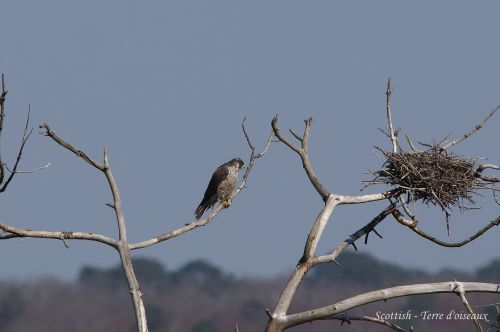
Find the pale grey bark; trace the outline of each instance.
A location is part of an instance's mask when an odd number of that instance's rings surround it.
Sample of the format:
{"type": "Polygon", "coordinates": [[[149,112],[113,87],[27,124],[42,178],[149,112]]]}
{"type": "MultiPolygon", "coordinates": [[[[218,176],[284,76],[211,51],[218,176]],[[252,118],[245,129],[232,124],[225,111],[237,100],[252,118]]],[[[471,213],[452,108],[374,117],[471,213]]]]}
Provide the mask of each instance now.
{"type": "MultiPolygon", "coordinates": [[[[374,230],[376,226],[391,214],[399,223],[411,229],[419,235],[438,244],[451,247],[464,245],[474,240],[499,223],[499,216],[469,238],[457,243],[447,243],[439,240],[423,232],[416,227],[417,219],[402,198],[403,188],[396,188],[387,192],[356,196],[347,196],[332,193],[323,186],[316,175],[310,162],[307,151],[308,140],[311,130],[312,119],[305,120],[305,127],[303,137],[290,130],[291,135],[301,144],[297,147],[281,133],[276,116],[271,123],[274,132],[277,138],[300,156],[305,171],[311,183],[320,195],[325,203],[318,215],[308,235],[304,248],[303,256],[291,274],[278,300],[274,310],[268,310],[269,321],[266,328],[266,332],[278,332],[297,325],[321,319],[341,319],[338,315],[346,312],[351,309],[377,301],[398,297],[420,294],[441,293],[454,293],[460,296],[464,305],[470,313],[474,313],[465,296],[466,292],[477,292],[500,293],[500,286],[496,284],[457,281],[400,286],[384,289],[358,295],[328,306],[298,313],[288,314],[289,307],[303,279],[310,269],[319,264],[335,262],[337,257],[351,244],[356,250],[355,241],[365,235],[365,244],[370,232],[380,235],[374,230]],[[360,204],[373,202],[393,198],[399,203],[397,204],[392,200],[387,208],[382,211],[365,226],[349,236],[327,255],[316,255],[317,244],[337,205],[348,204],[360,204]],[[402,207],[411,220],[406,219],[398,210],[398,206],[402,207]]],[[[389,79],[386,94],[386,110],[388,125],[387,135],[391,142],[393,153],[398,152],[397,133],[393,130],[390,99],[392,92],[392,86],[389,79]]],[[[445,149],[461,142],[480,129],[489,118],[495,113],[500,106],[489,113],[487,117],[466,134],[441,147],[445,149]]],[[[491,164],[483,164],[478,167],[478,174],[487,168],[498,170],[498,166],[491,164]]],[[[478,331],[483,331],[480,324],[476,319],[474,323],[478,331]]],[[[386,326],[396,329],[391,324],[387,322],[386,326]]],[[[385,323],[375,321],[371,320],[375,323],[385,323]]],[[[362,319],[368,321],[371,319],[362,319]]]]}
{"type": "Polygon", "coordinates": [[[333,315],[345,312],[349,310],[366,304],[389,299],[406,296],[424,294],[447,293],[456,294],[460,296],[460,294],[481,292],[486,293],[500,293],[500,284],[472,282],[461,282],[453,281],[435,283],[407,285],[388,288],[362,294],[343,300],[331,305],[282,317],[280,324],[287,328],[314,320],[323,319],[333,315]]]}
{"type": "MultiPolygon", "coordinates": [[[[56,231],[34,230],[14,227],[0,220],[0,229],[6,233],[0,235],[0,240],[4,240],[22,237],[57,239],[63,241],[64,245],[68,247],[67,240],[85,240],[98,242],[108,245],[118,251],[123,271],[128,285],[136,316],[137,328],[139,332],[148,332],[147,318],[142,293],[135,273],[130,254],[131,250],[144,248],[167,240],[207,224],[223,210],[223,206],[217,206],[206,219],[193,222],[174,230],[141,242],[130,244],[128,241],[126,223],[119,190],[109,164],[107,150],[104,151],[104,159],[102,163],[92,158],[57,135],[46,123],[39,126],[44,130],[41,134],[48,137],[86,162],[93,167],[101,171],[105,176],[113,198],[113,202],[106,204],[115,211],[118,233],[118,240],[100,234],[75,231],[56,231]]],[[[242,126],[244,134],[251,151],[247,167],[240,184],[231,197],[232,199],[244,189],[255,161],[266,154],[274,136],[271,134],[262,152],[257,153],[249,138],[243,122],[242,126]]],[[[14,170],[15,172],[25,143],[29,135],[26,128],[22,144],[14,170]]],[[[3,101],[6,93],[2,93],[0,101],[0,128],[3,123],[3,101]]],[[[14,173],[8,178],[11,179],[14,173]]]]}

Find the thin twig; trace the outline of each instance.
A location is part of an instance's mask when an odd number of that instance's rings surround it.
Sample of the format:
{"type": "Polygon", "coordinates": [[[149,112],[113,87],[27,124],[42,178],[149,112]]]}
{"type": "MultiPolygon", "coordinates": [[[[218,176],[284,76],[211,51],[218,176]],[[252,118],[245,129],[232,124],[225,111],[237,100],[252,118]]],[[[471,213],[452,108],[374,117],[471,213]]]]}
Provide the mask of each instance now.
{"type": "Polygon", "coordinates": [[[484,119],[473,128],[462,136],[461,136],[454,140],[442,146],[440,147],[445,150],[463,141],[469,137],[482,128],[487,121],[491,118],[498,109],[500,109],[500,105],[498,105],[491,111],[488,114],[484,119]]]}
{"type": "Polygon", "coordinates": [[[265,146],[264,150],[259,153],[258,152],[255,156],[255,159],[257,159],[265,155],[267,152],[270,146],[274,141],[273,138],[274,138],[274,134],[272,130],[271,132],[265,146]]]}
{"type": "Polygon", "coordinates": [[[50,162],[43,166],[42,166],[29,170],[18,170],[16,171],[8,169],[10,168],[6,165],[4,165],[6,170],[10,173],[23,174],[28,174],[33,173],[40,170],[46,169],[51,166],[51,162],[50,162]]]}
{"type": "Polygon", "coordinates": [[[304,141],[303,140],[303,138],[292,130],[293,129],[289,129],[290,133],[300,142],[304,141]]]}
{"type": "Polygon", "coordinates": [[[245,116],[241,124],[243,132],[246,139],[247,143],[249,146],[251,150],[255,150],[254,146],[253,145],[250,140],[249,136],[246,131],[245,124],[246,118],[245,116]]]}
{"type": "Polygon", "coordinates": [[[393,91],[391,83],[391,79],[389,78],[387,83],[386,94],[386,112],[389,130],[389,136],[392,143],[393,152],[397,154],[397,139],[394,132],[393,127],[392,121],[391,106],[391,99],[392,91],[393,91]]]}
{"type": "MultiPolygon", "coordinates": [[[[129,244],[129,249],[132,250],[148,247],[157,243],[165,241],[178,236],[199,227],[205,226],[219,214],[224,208],[219,204],[206,219],[198,220],[188,223],[181,227],[174,230],[140,242],[129,244]]],[[[246,140],[251,152],[248,163],[240,184],[231,196],[231,200],[240,193],[246,186],[247,181],[253,167],[256,159],[264,156],[267,152],[273,140],[273,133],[271,133],[262,152],[258,153],[255,153],[255,148],[252,144],[244,124],[245,122],[245,118],[242,123],[242,129],[246,140]]]]}
{"type": "Polygon", "coordinates": [[[407,142],[413,152],[422,152],[416,148],[408,135],[405,135],[407,142]]]}
{"type": "Polygon", "coordinates": [[[92,166],[104,172],[105,168],[104,164],[100,163],[89,157],[82,151],[76,148],[61,138],[53,131],[51,129],[47,123],[40,124],[39,128],[45,130],[40,134],[51,138],[57,143],[68,150],[75,154],[76,156],[81,158],[92,166]]]}
{"type": "MultiPolygon", "coordinates": [[[[1,75],[1,84],[0,105],[0,140],[2,133],[5,114],[5,103],[7,92],[5,82],[5,77],[3,73],[1,75]]],[[[2,154],[0,150],[0,186],[3,183],[4,179],[4,165],[2,159],[2,154]]],[[[0,148],[1,150],[1,139],[0,141],[0,148]]]]}
{"type": "MultiPolygon", "coordinates": [[[[389,130],[390,139],[392,143],[392,148],[393,154],[398,153],[398,147],[397,138],[394,132],[393,128],[391,108],[391,97],[393,89],[392,90],[391,80],[389,77],[386,92],[386,108],[387,118],[389,130]]],[[[412,220],[414,225],[416,225],[418,221],[414,214],[413,214],[404,200],[402,193],[396,196],[402,205],[405,212],[412,220]]],[[[408,136],[405,136],[411,148],[415,151],[416,149],[414,148],[412,143],[408,136]]]]}
{"type": "Polygon", "coordinates": [[[16,234],[8,233],[4,233],[6,234],[0,234],[0,240],[5,240],[15,238],[19,238],[23,237],[23,236],[16,234]]]}
{"type": "MultiPolygon", "coordinates": [[[[17,155],[16,160],[12,169],[12,171],[7,179],[3,185],[0,189],[0,192],[4,192],[14,177],[17,171],[17,168],[21,160],[23,151],[25,146],[25,145],[29,139],[33,131],[32,127],[28,132],[30,118],[31,108],[29,104],[28,108],[27,117],[25,123],[25,127],[24,129],[20,147],[17,155]]],[[[2,167],[2,172],[4,172],[3,169],[2,167]]]]}
{"type": "Polygon", "coordinates": [[[352,321],[365,321],[374,323],[382,325],[387,327],[396,331],[404,332],[405,330],[399,326],[389,321],[368,316],[363,316],[349,315],[346,313],[338,315],[333,315],[322,320],[340,320],[341,322],[341,327],[346,321],[349,325],[352,321]]]}
{"type": "Polygon", "coordinates": [[[295,152],[301,155],[301,149],[289,141],[286,137],[282,135],[279,128],[277,124],[278,122],[278,116],[276,115],[272,120],[271,125],[275,135],[280,141],[286,145],[295,152]]]}

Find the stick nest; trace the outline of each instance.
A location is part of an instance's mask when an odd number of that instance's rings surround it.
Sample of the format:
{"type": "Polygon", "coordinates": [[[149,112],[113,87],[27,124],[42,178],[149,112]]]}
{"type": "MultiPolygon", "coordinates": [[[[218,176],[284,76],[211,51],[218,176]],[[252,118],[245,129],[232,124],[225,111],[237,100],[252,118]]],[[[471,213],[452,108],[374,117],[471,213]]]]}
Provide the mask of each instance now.
{"type": "Polygon", "coordinates": [[[386,184],[399,188],[408,193],[410,198],[415,201],[419,200],[426,204],[438,205],[449,215],[451,206],[455,206],[461,209],[471,209],[463,204],[475,205],[473,197],[475,190],[483,187],[484,183],[476,174],[474,159],[454,155],[436,145],[431,145],[428,150],[406,152],[402,150],[396,153],[384,151],[378,148],[386,158],[381,170],[372,173],[375,177],[372,181],[367,181],[368,185],[373,184],[386,184]]]}

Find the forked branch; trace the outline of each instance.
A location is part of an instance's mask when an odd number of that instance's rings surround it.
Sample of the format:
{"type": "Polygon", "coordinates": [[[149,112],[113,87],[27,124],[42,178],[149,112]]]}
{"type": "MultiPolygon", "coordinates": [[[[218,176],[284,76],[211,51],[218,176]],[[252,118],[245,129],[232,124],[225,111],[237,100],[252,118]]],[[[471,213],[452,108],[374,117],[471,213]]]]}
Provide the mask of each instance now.
{"type": "Polygon", "coordinates": [[[303,166],[309,179],[315,188],[322,198],[324,202],[326,202],[330,194],[327,190],[321,183],[315,173],[311,163],[309,159],[308,152],[308,143],[311,130],[312,118],[304,120],[305,124],[303,136],[300,136],[292,131],[291,132],[294,137],[300,142],[300,146],[296,146],[285,137],[281,132],[278,126],[278,117],[276,116],[271,120],[271,125],[275,135],[278,139],[299,155],[302,161],[303,166]]]}
{"type": "Polygon", "coordinates": [[[104,149],[104,162],[100,163],[91,158],[85,153],[66,141],[60,137],[50,128],[48,124],[44,123],[38,127],[45,130],[41,134],[50,138],[63,147],[82,159],[95,168],[103,172],[108,183],[113,199],[113,204],[109,205],[114,209],[116,218],[119,236],[115,248],[119,253],[124,273],[128,284],[131,297],[133,302],[138,331],[143,332],[148,332],[147,320],[144,303],[142,298],[142,294],[133,267],[131,259],[127,235],[125,222],[119,190],[110,167],[108,159],[108,153],[104,149]]]}
{"type": "Polygon", "coordinates": [[[480,324],[477,318],[475,313],[469,303],[465,295],[466,292],[462,283],[457,283],[456,288],[457,295],[461,298],[462,302],[473,319],[474,323],[476,327],[479,332],[483,332],[482,326],[480,324]]]}
{"type": "MultiPolygon", "coordinates": [[[[21,160],[24,148],[32,133],[33,129],[29,127],[30,118],[31,106],[29,105],[24,129],[20,147],[17,154],[16,160],[11,170],[7,166],[3,161],[1,147],[1,141],[0,144],[0,193],[5,192],[16,174],[19,173],[17,169],[21,160]],[[5,170],[9,171],[10,174],[5,181],[5,178],[6,173],[5,170]]],[[[6,96],[8,92],[6,89],[4,73],[1,76],[0,107],[0,141],[2,139],[3,128],[5,116],[5,106],[6,96]]]]}
{"type": "Polygon", "coordinates": [[[308,237],[305,247],[303,256],[296,267],[282,292],[274,311],[268,313],[270,318],[267,327],[266,331],[271,332],[278,331],[282,331],[281,321],[287,321],[287,312],[296,292],[307,272],[315,266],[319,264],[331,262],[336,262],[336,258],[350,245],[355,246],[355,241],[366,235],[365,242],[366,243],[369,233],[373,232],[380,236],[375,230],[375,227],[387,217],[394,208],[392,204],[386,208],[375,217],[368,224],[349,236],[348,238],[338,245],[332,253],[328,255],[316,256],[315,253],[316,248],[325,226],[334,209],[337,204],[332,194],[318,216],[308,237]]]}
{"type": "MultiPolygon", "coordinates": [[[[148,247],[157,243],[168,240],[199,227],[205,226],[219,214],[224,209],[220,204],[212,211],[206,219],[198,220],[188,223],[181,227],[174,230],[140,242],[129,244],[129,249],[132,250],[148,247]]],[[[264,156],[267,152],[273,140],[274,135],[271,133],[262,152],[257,153],[254,146],[251,141],[245,127],[245,118],[242,123],[242,130],[248,145],[251,151],[247,165],[241,183],[233,193],[231,199],[238,195],[246,186],[250,174],[253,168],[255,160],[264,156]]]]}
{"type": "Polygon", "coordinates": [[[341,253],[351,245],[357,250],[355,242],[362,237],[365,236],[365,244],[367,244],[369,234],[372,232],[381,238],[382,238],[380,234],[374,228],[379,224],[392,212],[395,207],[391,204],[383,210],[376,216],[366,225],[349,236],[334,249],[330,254],[326,255],[318,256],[312,259],[312,264],[316,265],[316,264],[329,262],[334,261],[339,257],[341,253]]]}
{"type": "Polygon", "coordinates": [[[289,315],[285,319],[281,319],[281,324],[283,328],[287,328],[320,319],[324,319],[333,315],[340,314],[352,309],[366,304],[389,299],[407,296],[423,294],[448,293],[459,295],[462,292],[500,294],[500,288],[499,284],[472,282],[461,282],[454,280],[455,281],[434,283],[405,285],[382,289],[362,294],[343,300],[331,305],[311,310],[289,315]]]}
{"type": "MultiPolygon", "coordinates": [[[[20,147],[17,155],[16,160],[8,178],[0,189],[0,192],[4,192],[14,177],[18,173],[17,171],[19,164],[21,160],[25,145],[29,139],[33,131],[33,128],[29,129],[29,125],[30,117],[31,107],[29,106],[26,120],[20,147]]],[[[4,168],[8,169],[6,166],[2,164],[2,174],[4,174],[4,168]]]]}
{"type": "MultiPolygon", "coordinates": [[[[49,138],[104,174],[113,197],[113,203],[106,204],[115,211],[118,231],[118,240],[100,234],[84,232],[66,231],[55,231],[33,230],[14,227],[0,221],[0,229],[6,233],[0,235],[0,240],[25,237],[60,239],[67,246],[66,239],[87,240],[99,242],[106,244],[117,250],[121,258],[122,266],[129,288],[136,315],[137,327],[140,332],[148,332],[146,313],[141,291],[135,274],[130,255],[130,250],[144,248],[169,239],[187,232],[195,228],[205,225],[217,216],[222,210],[222,206],[218,206],[206,219],[193,222],[175,230],[142,242],[129,244],[128,239],[120,194],[109,163],[107,150],[104,150],[103,162],[98,162],[87,154],[59,136],[52,130],[48,124],[44,123],[38,127],[42,130],[41,134],[49,138]]],[[[262,152],[257,153],[246,131],[244,120],[242,124],[243,132],[251,151],[248,163],[240,185],[232,195],[232,198],[240,193],[245,186],[256,159],[260,158],[266,154],[274,137],[272,132],[262,152]]],[[[0,190],[3,191],[16,173],[18,173],[17,168],[24,146],[32,131],[28,131],[29,111],[21,146],[17,160],[8,179],[0,190]]],[[[3,102],[5,98],[6,90],[0,96],[0,135],[3,122],[3,102]]],[[[1,166],[1,174],[4,175],[4,168],[1,166]]]]}
{"type": "MultiPolygon", "coordinates": [[[[390,214],[400,223],[422,236],[440,245],[454,247],[462,246],[474,240],[496,225],[500,223],[499,216],[470,237],[460,242],[452,243],[443,242],[425,233],[416,227],[417,223],[417,218],[410,210],[407,203],[403,198],[403,194],[411,192],[412,187],[400,185],[389,191],[381,193],[359,196],[345,196],[328,192],[318,180],[310,163],[307,151],[307,145],[311,129],[311,119],[305,120],[305,128],[302,136],[291,130],[291,134],[299,143],[295,144],[282,134],[277,124],[278,120],[276,116],[271,123],[274,133],[279,140],[300,156],[304,168],[312,184],[320,195],[325,203],[309,232],[302,257],[292,273],[273,311],[268,310],[269,321],[265,331],[270,332],[282,331],[293,326],[320,319],[339,319],[345,322],[346,318],[339,315],[353,308],[377,301],[390,299],[395,297],[434,293],[454,293],[460,295],[470,313],[471,308],[464,296],[465,292],[478,292],[499,293],[500,286],[494,284],[449,282],[401,286],[376,291],[358,295],[329,306],[293,314],[286,314],[297,290],[308,271],[318,264],[330,262],[336,262],[336,258],[351,244],[356,250],[355,241],[364,235],[366,244],[368,236],[372,232],[381,237],[374,228],[390,214]],[[322,234],[336,206],[343,204],[358,204],[394,198],[400,202],[391,204],[377,215],[371,222],[348,237],[334,249],[332,253],[326,255],[316,256],[316,249],[322,234]],[[400,205],[411,220],[406,219],[402,213],[397,209],[400,205]]],[[[435,157],[454,166],[462,161],[455,157],[446,155],[445,149],[459,143],[480,129],[484,124],[496,111],[500,106],[496,108],[479,124],[472,130],[461,137],[445,145],[441,144],[429,146],[434,150],[430,152],[417,150],[408,138],[412,153],[400,152],[397,137],[399,129],[395,131],[392,123],[391,104],[392,86],[389,79],[387,86],[386,95],[386,112],[388,124],[388,130],[384,131],[390,139],[393,151],[386,154],[400,155],[404,158],[411,156],[435,157]]],[[[498,170],[498,166],[491,164],[484,164],[475,169],[471,169],[471,173],[490,183],[494,183],[496,179],[482,174],[483,170],[488,168],[498,170]]],[[[442,202],[433,190],[429,190],[433,196],[429,199],[436,199],[444,209],[450,201],[442,202]]],[[[411,162],[409,168],[417,174],[417,178],[422,177],[420,172],[411,162]]],[[[407,177],[409,170],[405,169],[401,176],[407,177]]],[[[484,187],[495,192],[496,188],[484,187]]],[[[480,324],[476,321],[476,327],[480,330],[480,324]]]]}

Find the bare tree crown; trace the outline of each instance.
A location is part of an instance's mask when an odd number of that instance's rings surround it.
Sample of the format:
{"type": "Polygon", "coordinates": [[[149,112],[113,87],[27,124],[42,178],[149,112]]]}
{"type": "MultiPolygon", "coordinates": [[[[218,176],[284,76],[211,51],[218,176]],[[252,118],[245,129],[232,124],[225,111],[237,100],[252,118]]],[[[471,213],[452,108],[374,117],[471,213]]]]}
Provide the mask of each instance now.
{"type": "MultiPolygon", "coordinates": [[[[474,204],[475,191],[491,191],[496,204],[499,178],[485,173],[500,170],[498,165],[487,163],[479,164],[475,159],[453,154],[449,150],[480,130],[500,107],[496,107],[479,123],[466,133],[453,140],[430,145],[421,143],[423,150],[418,150],[409,137],[405,137],[409,146],[409,151],[404,151],[398,141],[399,133],[393,126],[391,105],[392,87],[389,79],[386,91],[386,112],[388,128],[384,131],[390,141],[392,149],[388,151],[378,148],[386,160],[381,169],[373,173],[374,178],[366,184],[373,185],[379,184],[390,185],[390,189],[378,193],[355,196],[337,194],[325,187],[316,174],[308,153],[309,139],[312,132],[312,117],[305,120],[302,135],[290,130],[291,139],[282,132],[278,125],[278,116],[271,120],[271,133],[262,151],[257,152],[248,134],[244,118],[241,124],[243,135],[250,150],[246,168],[241,181],[229,198],[230,201],[245,188],[256,160],[264,156],[275,138],[284,144],[299,157],[307,177],[324,204],[315,219],[307,236],[302,255],[283,289],[274,309],[267,310],[268,320],[266,331],[275,332],[317,320],[338,320],[342,322],[359,320],[383,325],[397,331],[405,331],[393,322],[373,317],[351,314],[350,310],[373,302],[417,294],[450,293],[458,295],[469,313],[475,314],[466,296],[468,292],[500,293],[499,285],[490,283],[450,281],[422,284],[404,285],[382,289],[354,296],[326,306],[289,314],[290,306],[306,274],[317,265],[334,262],[338,264],[337,259],[350,245],[357,251],[356,243],[361,237],[367,245],[370,233],[382,238],[376,227],[390,217],[419,236],[443,247],[460,247],[473,241],[500,223],[500,216],[495,217],[474,234],[460,242],[446,242],[426,233],[417,226],[419,219],[410,206],[411,201],[434,204],[443,210],[447,219],[452,214],[451,207],[466,209],[468,204],[474,204]],[[321,255],[317,254],[318,243],[337,206],[373,203],[377,201],[386,201],[387,205],[364,226],[346,237],[344,241],[334,246],[328,254],[321,255]]],[[[44,123],[39,126],[43,135],[103,174],[111,194],[112,202],[105,204],[114,211],[118,234],[116,238],[83,231],[59,231],[37,230],[22,228],[0,221],[0,240],[19,238],[40,238],[61,240],[67,248],[69,240],[82,240],[103,243],[118,253],[134,307],[138,332],[148,332],[147,316],[142,294],[131,258],[131,251],[153,246],[208,224],[222,212],[224,207],[221,203],[204,219],[191,221],[175,229],[135,243],[129,243],[120,192],[109,162],[108,151],[104,150],[102,160],[97,160],[59,136],[48,124],[44,123]]],[[[29,127],[30,107],[17,156],[11,167],[4,163],[0,149],[0,192],[5,192],[16,174],[24,172],[18,169],[25,145],[34,130],[29,127]]],[[[2,136],[5,113],[5,104],[7,93],[4,75],[2,74],[0,100],[0,140],[2,136]]],[[[482,322],[474,318],[474,325],[478,331],[483,331],[482,322]]],[[[237,324],[234,330],[239,331],[237,324]]]]}

